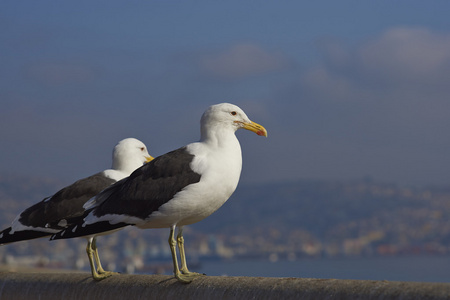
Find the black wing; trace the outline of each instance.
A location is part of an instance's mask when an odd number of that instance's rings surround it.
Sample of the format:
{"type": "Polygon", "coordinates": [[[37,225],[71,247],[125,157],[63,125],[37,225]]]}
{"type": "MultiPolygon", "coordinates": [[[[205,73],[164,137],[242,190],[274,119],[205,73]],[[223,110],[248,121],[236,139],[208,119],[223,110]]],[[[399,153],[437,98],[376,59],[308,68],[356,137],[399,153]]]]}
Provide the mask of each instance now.
{"type": "Polygon", "coordinates": [[[45,199],[28,208],[20,214],[19,221],[22,225],[33,227],[48,227],[56,229],[62,229],[58,224],[61,219],[68,219],[83,215],[84,211],[83,206],[88,200],[115,182],[115,180],[105,177],[102,173],[98,173],[89,177],[79,180],[72,184],[60,190],[51,197],[45,199]]]}
{"type": "Polygon", "coordinates": [[[200,181],[201,175],[193,171],[190,166],[190,164],[195,156],[187,152],[186,146],[158,157],[135,171],[127,178],[113,185],[108,189],[104,191],[106,199],[101,199],[103,191],[99,196],[101,204],[93,210],[94,216],[98,217],[109,214],[118,214],[132,216],[144,219],[149,215],[171,199],[184,188],[189,185],[200,181]]]}
{"type": "Polygon", "coordinates": [[[109,214],[116,215],[132,216],[144,219],[166,202],[173,198],[175,194],[182,190],[186,186],[200,181],[201,174],[196,173],[189,167],[194,156],[188,153],[184,147],[156,158],[150,162],[136,170],[128,177],[114,184],[103,191],[93,199],[93,206],[88,209],[82,217],[75,218],[71,226],[53,235],[50,240],[88,236],[110,231],[134,224],[127,222],[125,217],[122,222],[112,224],[107,220],[104,219],[90,224],[83,223],[83,220],[87,215],[92,214],[98,218],[109,214]]]}
{"type": "Polygon", "coordinates": [[[10,233],[12,229],[11,226],[0,232],[0,245],[16,242],[39,238],[49,236],[51,235],[51,233],[42,231],[29,230],[25,230],[17,231],[12,234],[10,233]]]}
{"type": "Polygon", "coordinates": [[[115,180],[106,177],[100,172],[89,177],[79,180],[72,184],[60,190],[52,196],[45,199],[28,208],[21,213],[17,221],[28,228],[11,233],[12,228],[10,227],[0,232],[0,244],[4,244],[43,237],[51,235],[48,229],[62,230],[71,224],[78,217],[83,216],[84,212],[83,205],[87,201],[115,182],[115,180]],[[65,224],[60,224],[60,220],[66,220],[65,224]]]}

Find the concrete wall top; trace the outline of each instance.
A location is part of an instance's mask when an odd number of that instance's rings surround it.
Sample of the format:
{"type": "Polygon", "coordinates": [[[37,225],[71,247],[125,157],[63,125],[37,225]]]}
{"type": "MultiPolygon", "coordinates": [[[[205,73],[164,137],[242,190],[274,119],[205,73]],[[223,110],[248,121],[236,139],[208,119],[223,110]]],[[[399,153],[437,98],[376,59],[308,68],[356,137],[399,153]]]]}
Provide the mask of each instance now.
{"type": "Polygon", "coordinates": [[[173,276],[155,275],[116,275],[99,282],[93,281],[89,273],[24,273],[0,272],[0,300],[19,299],[62,299],[66,300],[79,299],[113,300],[118,299],[208,299],[312,299],[405,299],[450,299],[450,283],[429,283],[349,280],[323,279],[244,277],[219,277],[209,276],[199,277],[189,284],[180,283],[173,276]]]}

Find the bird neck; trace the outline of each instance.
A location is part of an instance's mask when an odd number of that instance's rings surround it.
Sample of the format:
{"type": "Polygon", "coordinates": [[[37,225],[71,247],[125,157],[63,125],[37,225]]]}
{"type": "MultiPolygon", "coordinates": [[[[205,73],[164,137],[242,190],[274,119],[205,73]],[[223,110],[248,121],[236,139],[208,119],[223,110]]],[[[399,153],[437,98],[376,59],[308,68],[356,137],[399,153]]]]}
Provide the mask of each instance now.
{"type": "Polygon", "coordinates": [[[127,162],[120,160],[116,160],[113,162],[112,169],[128,174],[131,174],[134,170],[143,165],[143,163],[137,160],[132,162],[128,160],[127,162]]]}
{"type": "Polygon", "coordinates": [[[221,147],[229,147],[239,143],[235,135],[235,131],[229,128],[218,127],[214,128],[210,128],[209,130],[201,130],[201,141],[212,146],[221,147]]]}

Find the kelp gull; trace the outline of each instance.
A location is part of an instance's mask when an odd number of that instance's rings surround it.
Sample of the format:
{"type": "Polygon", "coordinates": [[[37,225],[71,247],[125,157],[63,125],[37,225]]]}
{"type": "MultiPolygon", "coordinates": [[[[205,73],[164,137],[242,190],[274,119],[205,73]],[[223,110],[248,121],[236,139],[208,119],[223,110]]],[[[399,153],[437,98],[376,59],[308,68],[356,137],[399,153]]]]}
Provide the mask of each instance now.
{"type": "Polygon", "coordinates": [[[175,278],[187,284],[200,274],[189,271],[187,267],[182,232],[184,226],[200,221],[213,213],[225,203],[237,187],[242,167],[241,147],[235,134],[236,130],[243,128],[267,137],[267,132],[264,127],[251,121],[239,107],[226,103],[210,106],[201,117],[201,138],[199,142],[193,143],[158,157],[135,171],[128,177],[106,189],[85,204],[87,212],[82,222],[73,225],[51,237],[56,239],[105,234],[112,232],[128,225],[134,225],[140,228],[170,228],[169,243],[172,255],[175,278]],[[177,244],[180,254],[181,268],[178,267],[176,248],[177,244]],[[178,233],[175,240],[175,230],[178,226],[178,233]]]}
{"type": "MultiPolygon", "coordinates": [[[[85,211],[83,205],[91,198],[112,184],[128,176],[136,169],[154,158],[149,155],[145,144],[138,140],[133,138],[127,138],[119,142],[113,149],[112,168],[103,171],[86,178],[81,179],[70,185],[60,190],[52,196],[46,198],[25,210],[17,216],[10,227],[0,232],[0,245],[20,241],[50,236],[66,228],[72,224],[72,221],[83,215],[85,211]]],[[[101,265],[98,255],[95,238],[89,238],[86,250],[88,253],[92,274],[95,279],[102,277],[111,275],[113,273],[104,271],[101,265]],[[93,259],[95,259],[97,266],[97,271],[95,268],[93,259]]]]}

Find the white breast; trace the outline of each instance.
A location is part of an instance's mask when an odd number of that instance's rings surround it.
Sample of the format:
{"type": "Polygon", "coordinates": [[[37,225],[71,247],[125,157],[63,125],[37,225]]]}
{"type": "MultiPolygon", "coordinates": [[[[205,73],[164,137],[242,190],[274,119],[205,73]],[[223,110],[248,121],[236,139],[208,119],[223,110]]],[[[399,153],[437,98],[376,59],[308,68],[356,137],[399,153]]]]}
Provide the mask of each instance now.
{"type": "Polygon", "coordinates": [[[233,133],[233,139],[227,143],[227,147],[217,147],[203,143],[198,143],[190,144],[186,149],[196,156],[190,166],[196,172],[200,174],[201,178],[199,182],[188,186],[180,192],[176,194],[174,198],[159,208],[157,212],[152,213],[145,224],[137,225],[141,228],[161,228],[176,225],[180,226],[192,224],[202,220],[213,213],[223,205],[229,198],[235,190],[239,181],[242,165],[241,149],[239,143],[233,133]]]}

